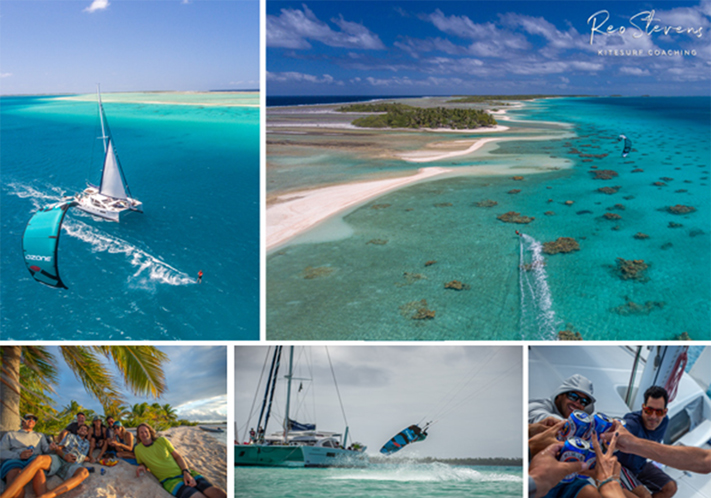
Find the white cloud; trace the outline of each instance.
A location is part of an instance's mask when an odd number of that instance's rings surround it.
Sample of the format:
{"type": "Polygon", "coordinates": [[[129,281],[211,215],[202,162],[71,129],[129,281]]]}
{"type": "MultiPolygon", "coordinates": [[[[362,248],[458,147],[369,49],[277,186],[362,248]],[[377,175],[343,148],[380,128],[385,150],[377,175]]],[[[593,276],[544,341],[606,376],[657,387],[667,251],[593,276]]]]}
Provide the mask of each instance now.
{"type": "Polygon", "coordinates": [[[267,46],[296,49],[310,49],[311,45],[308,40],[317,41],[329,46],[356,49],[384,49],[385,47],[377,35],[361,24],[344,20],[342,16],[331,21],[340,28],[340,32],[333,30],[327,23],[320,21],[305,4],[303,10],[283,8],[279,16],[267,15],[267,46]]]}
{"type": "Polygon", "coordinates": [[[327,74],[322,75],[321,77],[297,72],[282,72],[278,73],[272,72],[267,72],[267,79],[270,81],[285,83],[283,82],[303,82],[325,84],[331,84],[342,85],[342,81],[337,81],[331,76],[327,74]]]}
{"type": "Polygon", "coordinates": [[[649,70],[633,67],[620,67],[620,73],[625,75],[638,76],[649,76],[650,74],[649,70]]]}
{"type": "Polygon", "coordinates": [[[5,78],[13,76],[13,74],[11,73],[0,73],[0,78],[5,78]]]}
{"type": "Polygon", "coordinates": [[[110,5],[108,0],[93,0],[92,4],[83,11],[87,12],[92,13],[96,11],[103,10],[107,9],[110,5]]]}

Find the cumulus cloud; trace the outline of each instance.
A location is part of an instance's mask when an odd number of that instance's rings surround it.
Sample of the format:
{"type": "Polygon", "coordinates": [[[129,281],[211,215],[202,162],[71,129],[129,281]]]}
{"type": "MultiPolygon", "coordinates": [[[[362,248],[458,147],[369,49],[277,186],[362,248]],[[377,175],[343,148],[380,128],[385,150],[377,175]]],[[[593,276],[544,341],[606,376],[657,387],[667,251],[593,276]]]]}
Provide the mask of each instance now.
{"type": "Polygon", "coordinates": [[[279,16],[267,15],[267,46],[294,49],[308,49],[312,47],[308,40],[317,41],[329,46],[356,49],[368,49],[377,50],[385,48],[378,36],[361,24],[344,20],[342,16],[331,20],[341,31],[336,31],[325,22],[319,20],[307,6],[303,4],[303,10],[285,8],[281,10],[279,16]]]}
{"type": "Polygon", "coordinates": [[[336,80],[331,76],[327,74],[320,76],[311,75],[297,72],[267,72],[267,80],[270,81],[283,83],[286,82],[303,82],[325,84],[335,84],[340,85],[344,83],[336,80]]]}
{"type": "Polygon", "coordinates": [[[104,10],[108,8],[110,4],[108,0],[93,0],[92,4],[83,11],[91,13],[101,10],[104,10]]]}
{"type": "Polygon", "coordinates": [[[620,67],[620,73],[625,75],[640,76],[648,76],[651,74],[648,69],[644,69],[633,67],[620,67]]]}

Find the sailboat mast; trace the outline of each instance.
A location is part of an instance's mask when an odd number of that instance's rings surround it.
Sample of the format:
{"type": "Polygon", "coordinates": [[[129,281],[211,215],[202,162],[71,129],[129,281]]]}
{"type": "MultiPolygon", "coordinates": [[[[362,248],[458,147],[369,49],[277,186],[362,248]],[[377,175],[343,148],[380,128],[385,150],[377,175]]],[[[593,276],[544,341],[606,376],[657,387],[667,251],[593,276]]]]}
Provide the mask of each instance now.
{"type": "Polygon", "coordinates": [[[290,345],[289,371],[287,377],[288,381],[286,405],[284,427],[284,441],[285,445],[288,441],[289,423],[290,395],[291,395],[291,388],[293,369],[293,357],[294,347],[290,345]]]}
{"type": "Polygon", "coordinates": [[[97,95],[100,114],[100,120],[102,132],[102,136],[100,138],[102,139],[104,148],[104,155],[107,151],[107,140],[108,136],[106,135],[104,123],[104,114],[103,107],[101,99],[100,90],[100,86],[101,85],[97,84],[97,95]]]}

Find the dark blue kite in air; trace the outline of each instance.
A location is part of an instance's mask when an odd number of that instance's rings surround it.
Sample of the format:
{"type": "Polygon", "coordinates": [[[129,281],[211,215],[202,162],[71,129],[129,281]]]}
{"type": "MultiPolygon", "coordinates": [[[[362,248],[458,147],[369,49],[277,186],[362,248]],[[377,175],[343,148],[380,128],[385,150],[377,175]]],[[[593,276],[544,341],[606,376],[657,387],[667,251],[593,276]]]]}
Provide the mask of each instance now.
{"type": "Polygon", "coordinates": [[[618,142],[624,140],[624,147],[622,153],[622,158],[627,157],[628,153],[630,152],[632,148],[632,144],[631,140],[624,135],[621,134],[618,138],[618,142]]]}
{"type": "Polygon", "coordinates": [[[398,451],[408,444],[424,440],[428,435],[426,431],[428,426],[421,428],[417,425],[412,425],[400,432],[391,439],[381,448],[380,453],[387,455],[393,454],[398,451]]]}

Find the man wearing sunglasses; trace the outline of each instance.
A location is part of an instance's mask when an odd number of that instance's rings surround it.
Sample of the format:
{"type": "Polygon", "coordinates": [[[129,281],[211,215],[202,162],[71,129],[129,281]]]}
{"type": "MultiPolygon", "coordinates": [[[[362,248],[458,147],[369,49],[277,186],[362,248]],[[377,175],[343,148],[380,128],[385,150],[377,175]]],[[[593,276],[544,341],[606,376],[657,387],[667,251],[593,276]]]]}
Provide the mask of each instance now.
{"type": "MultiPolygon", "coordinates": [[[[676,482],[667,474],[645,458],[640,456],[619,452],[618,459],[622,465],[621,476],[623,488],[642,498],[671,498],[677,491],[676,482]]],[[[666,415],[667,411],[668,395],[666,390],[659,386],[652,386],[645,392],[643,405],[640,411],[629,413],[624,416],[628,432],[639,438],[662,443],[669,421],[666,415]]]]}
{"type": "Polygon", "coordinates": [[[593,383],[580,374],[575,374],[567,379],[550,398],[534,399],[529,402],[529,424],[541,423],[550,426],[562,419],[567,419],[574,410],[582,410],[589,414],[594,414],[593,383]]]}

